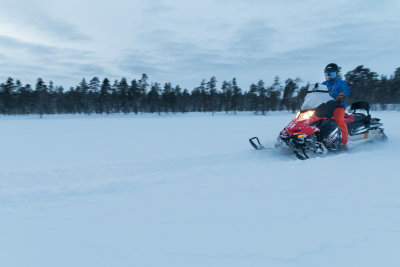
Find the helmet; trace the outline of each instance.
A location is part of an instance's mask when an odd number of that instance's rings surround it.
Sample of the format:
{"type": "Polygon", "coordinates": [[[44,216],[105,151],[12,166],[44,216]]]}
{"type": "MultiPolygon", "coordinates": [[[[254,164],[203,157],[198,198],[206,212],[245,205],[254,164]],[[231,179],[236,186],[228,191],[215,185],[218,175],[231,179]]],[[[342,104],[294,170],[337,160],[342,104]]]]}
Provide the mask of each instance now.
{"type": "Polygon", "coordinates": [[[331,80],[335,79],[338,75],[339,71],[339,69],[338,65],[334,63],[330,63],[325,67],[324,72],[326,80],[330,81],[331,80]]]}
{"type": "Polygon", "coordinates": [[[330,72],[339,72],[339,68],[337,64],[333,63],[331,63],[327,65],[324,70],[325,73],[330,72]]]}

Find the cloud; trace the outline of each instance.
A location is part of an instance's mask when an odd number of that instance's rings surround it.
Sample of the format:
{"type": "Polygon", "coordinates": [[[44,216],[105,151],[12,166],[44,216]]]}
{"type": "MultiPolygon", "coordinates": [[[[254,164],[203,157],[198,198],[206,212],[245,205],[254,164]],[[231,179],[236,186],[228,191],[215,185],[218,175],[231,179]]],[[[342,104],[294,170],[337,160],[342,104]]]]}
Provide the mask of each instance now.
{"type": "Polygon", "coordinates": [[[57,19],[42,13],[40,14],[32,14],[32,16],[26,19],[28,23],[35,26],[39,31],[45,32],[56,38],[61,40],[76,41],[88,41],[92,39],[89,36],[81,32],[78,27],[75,26],[68,22],[57,19]]]}
{"type": "Polygon", "coordinates": [[[90,74],[104,75],[105,73],[104,69],[100,66],[93,64],[82,64],[78,66],[78,70],[79,69],[81,73],[90,74]]]}
{"type": "Polygon", "coordinates": [[[234,33],[231,40],[229,41],[225,50],[229,57],[234,59],[234,61],[239,63],[243,63],[257,59],[262,59],[274,56],[273,55],[272,46],[276,38],[277,30],[274,28],[267,25],[262,21],[256,20],[251,22],[247,23],[237,30],[234,33]]]}
{"type": "Polygon", "coordinates": [[[197,71],[208,70],[211,68],[226,68],[248,62],[257,58],[265,58],[270,56],[270,42],[272,42],[275,31],[273,28],[266,26],[262,21],[255,21],[246,24],[232,34],[232,38],[225,42],[211,38],[206,39],[201,42],[189,38],[184,41],[178,39],[175,32],[170,30],[162,30],[158,29],[147,33],[140,39],[144,39],[148,47],[143,49],[130,50],[126,50],[119,64],[122,69],[129,69],[145,68],[151,71],[160,71],[164,70],[177,71],[185,71],[189,70],[197,71]]]}
{"type": "Polygon", "coordinates": [[[23,50],[28,52],[38,58],[43,57],[53,57],[56,53],[57,49],[53,47],[37,44],[21,41],[17,39],[2,35],[0,35],[0,46],[2,46],[8,49],[13,50],[23,50]]]}
{"type": "Polygon", "coordinates": [[[186,42],[178,42],[170,40],[172,41],[163,41],[163,43],[155,49],[149,50],[129,50],[120,62],[120,68],[130,71],[146,70],[152,72],[162,72],[166,73],[177,72],[198,71],[206,70],[212,68],[219,67],[224,63],[223,56],[217,51],[209,49],[204,49],[192,43],[186,42]]]}
{"type": "Polygon", "coordinates": [[[88,59],[92,57],[93,53],[85,50],[81,50],[56,47],[29,42],[22,41],[17,39],[2,35],[0,35],[0,46],[11,51],[16,51],[19,53],[24,50],[28,55],[37,60],[41,61],[52,62],[56,62],[60,60],[67,59],[72,60],[76,59],[77,60],[88,59]]]}
{"type": "Polygon", "coordinates": [[[53,81],[57,85],[61,85],[67,88],[78,85],[81,79],[85,78],[89,79],[95,76],[99,77],[106,76],[103,68],[96,65],[73,63],[64,63],[62,67],[53,68],[52,66],[44,67],[23,63],[14,64],[11,62],[2,62],[0,65],[0,83],[10,77],[21,80],[21,82],[26,83],[35,84],[37,78],[43,78],[45,82],[53,81]]]}
{"type": "Polygon", "coordinates": [[[161,68],[158,65],[154,64],[147,63],[145,57],[142,57],[141,53],[138,53],[132,52],[123,57],[123,58],[119,63],[119,68],[124,72],[136,74],[140,73],[144,73],[148,74],[153,73],[157,73],[161,72],[161,68]]]}
{"type": "Polygon", "coordinates": [[[244,84],[256,81],[265,77],[265,73],[272,72],[271,76],[280,75],[275,66],[281,62],[272,50],[271,43],[275,41],[276,30],[260,20],[253,20],[233,29],[225,29],[229,34],[222,39],[206,38],[200,41],[194,38],[189,38],[180,41],[175,31],[158,29],[147,33],[140,38],[145,41],[148,47],[143,49],[127,50],[119,62],[119,66],[123,72],[136,73],[145,73],[156,79],[171,80],[189,88],[194,87],[193,80],[199,81],[204,78],[208,78],[214,75],[219,79],[226,80],[236,77],[241,78],[244,84]],[[191,87],[189,80],[192,80],[191,87]]]}
{"type": "Polygon", "coordinates": [[[17,0],[8,1],[2,4],[2,9],[0,12],[1,17],[0,22],[8,24],[13,24],[25,30],[32,29],[50,36],[59,40],[76,42],[79,41],[87,41],[92,39],[88,35],[83,33],[79,28],[71,23],[63,17],[55,17],[52,12],[49,12],[45,2],[40,3],[40,2],[17,0]]]}
{"type": "Polygon", "coordinates": [[[0,13],[0,41],[2,68],[8,74],[12,68],[5,68],[5,61],[13,66],[11,74],[16,73],[22,78],[28,70],[51,77],[57,77],[66,84],[69,76],[70,83],[84,76],[104,75],[109,77],[134,76],[146,73],[152,78],[159,81],[166,80],[192,88],[202,79],[215,75],[220,80],[236,77],[245,83],[255,82],[259,79],[272,80],[274,76],[291,77],[299,76],[305,80],[322,79],[321,70],[328,62],[337,62],[347,70],[361,64],[370,65],[372,70],[386,73],[385,67],[391,71],[400,60],[397,52],[400,42],[398,35],[400,18],[397,14],[400,4],[395,1],[365,4],[360,0],[350,2],[343,0],[324,2],[314,0],[296,1],[270,1],[206,0],[199,2],[163,0],[148,1],[140,0],[108,2],[82,1],[55,1],[45,0],[37,2],[22,0],[4,1],[0,13]],[[21,31],[14,34],[9,34],[14,28],[21,31]],[[19,63],[22,71],[16,72],[19,63]]]}
{"type": "Polygon", "coordinates": [[[41,76],[45,73],[49,73],[48,69],[44,67],[36,66],[29,64],[20,63],[16,64],[11,61],[7,60],[5,61],[1,60],[0,67],[0,83],[4,82],[8,77],[12,77],[12,78],[21,80],[22,83],[27,83],[34,84],[37,78],[41,76]]]}
{"type": "Polygon", "coordinates": [[[167,4],[160,0],[153,0],[151,1],[145,1],[144,3],[145,5],[142,10],[143,10],[143,12],[150,15],[161,14],[170,13],[174,11],[175,10],[174,6],[167,4]]]}
{"type": "Polygon", "coordinates": [[[59,84],[70,86],[73,82],[82,77],[89,76],[97,76],[105,74],[105,70],[98,64],[94,63],[95,58],[92,52],[83,50],[61,48],[49,46],[26,42],[5,36],[0,35],[0,47],[4,50],[8,51],[7,56],[0,57],[0,70],[3,78],[5,77],[12,76],[18,79],[26,79],[30,83],[35,82],[38,77],[55,81],[59,84]]]}
{"type": "Polygon", "coordinates": [[[334,34],[336,36],[334,40],[341,43],[341,46],[349,50],[359,52],[364,54],[376,50],[382,50],[392,47],[399,47],[400,41],[398,37],[394,34],[392,30],[388,30],[388,26],[387,23],[381,22],[359,22],[357,23],[352,22],[348,23],[344,23],[323,29],[320,33],[322,36],[322,32],[334,34]]]}

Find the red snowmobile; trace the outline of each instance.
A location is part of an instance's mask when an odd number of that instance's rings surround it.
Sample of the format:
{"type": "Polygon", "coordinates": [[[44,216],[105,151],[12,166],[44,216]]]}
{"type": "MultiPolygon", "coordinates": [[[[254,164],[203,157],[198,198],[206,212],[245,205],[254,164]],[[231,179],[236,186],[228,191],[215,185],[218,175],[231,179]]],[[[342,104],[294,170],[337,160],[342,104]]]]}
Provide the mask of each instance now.
{"type": "MultiPolygon", "coordinates": [[[[316,84],[313,90],[308,91],[303,104],[295,119],[292,120],[279,134],[275,147],[283,147],[292,149],[296,157],[302,160],[309,158],[311,154],[318,155],[323,155],[328,153],[328,151],[340,151],[343,149],[342,144],[342,135],[340,129],[333,119],[333,113],[338,103],[330,97],[328,90],[324,85],[316,84]]],[[[387,139],[384,130],[381,126],[383,125],[378,118],[371,118],[370,112],[370,104],[366,101],[358,101],[353,103],[350,108],[353,113],[345,115],[345,121],[347,124],[349,135],[349,144],[364,140],[370,140],[379,138],[383,139],[387,139]]],[[[264,148],[257,137],[249,138],[250,143],[255,149],[260,150],[264,148]]]]}

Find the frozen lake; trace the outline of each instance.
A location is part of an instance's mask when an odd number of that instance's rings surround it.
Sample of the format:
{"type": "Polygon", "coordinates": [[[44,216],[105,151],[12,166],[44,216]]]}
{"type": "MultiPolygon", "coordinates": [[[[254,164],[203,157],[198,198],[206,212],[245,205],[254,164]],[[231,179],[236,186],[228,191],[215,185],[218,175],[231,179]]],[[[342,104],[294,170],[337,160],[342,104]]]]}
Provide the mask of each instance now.
{"type": "Polygon", "coordinates": [[[237,115],[211,114],[78,116],[12,117],[0,117],[1,132],[0,171],[0,260],[2,266],[202,266],[400,266],[400,178],[399,163],[400,139],[399,112],[381,111],[371,114],[382,119],[389,142],[365,144],[346,153],[300,161],[293,156],[269,151],[253,151],[248,142],[248,137],[259,136],[265,145],[272,146],[280,130],[293,118],[294,114],[283,112],[258,117],[246,112],[237,115]]]}

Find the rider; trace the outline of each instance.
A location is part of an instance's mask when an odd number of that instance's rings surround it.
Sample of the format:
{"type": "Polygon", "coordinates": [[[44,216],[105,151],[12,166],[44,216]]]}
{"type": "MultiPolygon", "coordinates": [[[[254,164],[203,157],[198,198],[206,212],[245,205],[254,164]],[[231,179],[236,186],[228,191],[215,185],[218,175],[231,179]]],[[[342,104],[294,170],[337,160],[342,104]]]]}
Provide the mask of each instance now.
{"type": "Polygon", "coordinates": [[[346,82],[338,77],[339,73],[339,69],[338,65],[334,63],[330,63],[325,67],[324,71],[325,79],[327,80],[322,83],[328,87],[330,96],[337,100],[338,104],[336,110],[335,108],[333,119],[338,125],[342,133],[342,143],[343,147],[346,147],[348,139],[348,131],[346,123],[344,121],[345,112],[346,104],[346,100],[345,102],[346,97],[350,96],[350,90],[346,82]]]}

